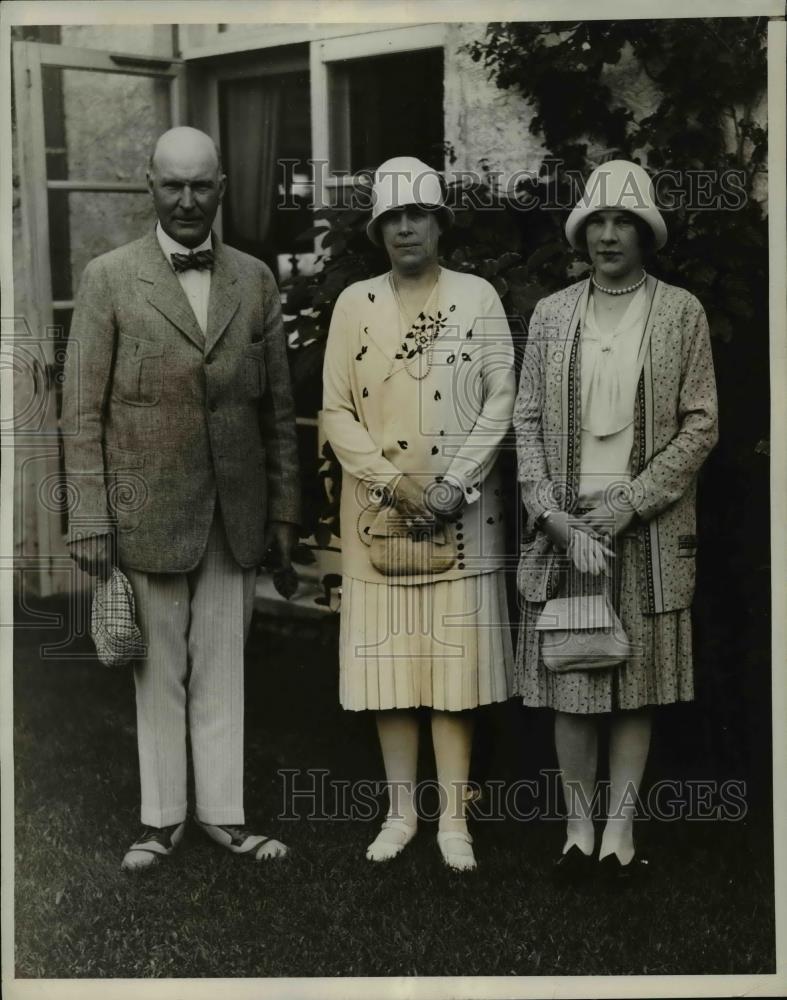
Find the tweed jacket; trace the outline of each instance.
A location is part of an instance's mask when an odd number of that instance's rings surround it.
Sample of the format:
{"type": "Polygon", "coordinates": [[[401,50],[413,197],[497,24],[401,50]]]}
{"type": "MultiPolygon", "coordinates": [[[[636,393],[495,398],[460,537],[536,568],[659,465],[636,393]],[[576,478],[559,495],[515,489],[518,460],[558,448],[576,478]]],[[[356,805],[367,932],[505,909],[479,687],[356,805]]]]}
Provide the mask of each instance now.
{"type": "Polygon", "coordinates": [[[342,563],[344,574],[369,582],[391,583],[371,565],[368,545],[380,487],[393,487],[402,473],[410,474],[426,489],[445,473],[457,478],[472,501],[464,505],[459,521],[445,528],[447,543],[456,545],[458,555],[452,569],[437,576],[396,577],[396,584],[416,584],[485,573],[501,568],[505,558],[503,526],[505,499],[496,465],[501,443],[510,429],[515,391],[513,348],[505,312],[493,287],[482,278],[441,269],[436,300],[408,332],[400,323],[400,313],[387,273],[346,288],[337,300],[332,317],[324,368],[323,428],[343,468],[341,507],[342,563]],[[420,337],[434,334],[433,349],[408,359],[420,337]]]}
{"type": "Polygon", "coordinates": [[[84,273],[75,304],[66,365],[62,422],[71,505],[67,541],[116,530],[120,566],[146,572],[187,572],[202,558],[215,508],[219,505],[230,549],[241,566],[250,567],[262,561],[267,519],[296,523],[299,517],[296,436],[279,296],[271,271],[260,261],[213,239],[215,261],[211,281],[207,327],[204,336],[179,282],[153,232],[91,261],[84,273]]]}
{"type": "MultiPolygon", "coordinates": [[[[700,301],[685,290],[649,277],[646,285],[649,298],[644,365],[638,382],[634,419],[631,495],[637,516],[633,525],[645,550],[646,579],[641,581],[643,606],[650,614],[689,607],[695,586],[696,528],[695,496],[697,472],[717,441],[717,398],[708,326],[700,301]]],[[[554,595],[557,582],[557,556],[546,534],[532,527],[535,520],[545,509],[574,509],[579,485],[581,414],[581,324],[589,291],[588,278],[538,302],[531,320],[513,421],[517,440],[519,481],[530,526],[523,539],[518,575],[519,589],[527,601],[543,601],[554,595]]]]}

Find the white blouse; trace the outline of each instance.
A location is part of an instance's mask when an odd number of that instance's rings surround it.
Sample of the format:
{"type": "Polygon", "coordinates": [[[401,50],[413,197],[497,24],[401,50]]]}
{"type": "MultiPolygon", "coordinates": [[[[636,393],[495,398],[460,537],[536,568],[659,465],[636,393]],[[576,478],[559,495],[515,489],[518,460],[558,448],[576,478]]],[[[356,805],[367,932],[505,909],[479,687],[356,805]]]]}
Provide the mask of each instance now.
{"type": "Polygon", "coordinates": [[[593,506],[610,486],[631,480],[630,464],[634,438],[634,412],[637,384],[643,361],[641,349],[646,322],[648,299],[644,284],[633,296],[616,327],[610,330],[603,329],[596,319],[593,294],[589,296],[581,336],[581,426],[579,506],[593,506]]]}

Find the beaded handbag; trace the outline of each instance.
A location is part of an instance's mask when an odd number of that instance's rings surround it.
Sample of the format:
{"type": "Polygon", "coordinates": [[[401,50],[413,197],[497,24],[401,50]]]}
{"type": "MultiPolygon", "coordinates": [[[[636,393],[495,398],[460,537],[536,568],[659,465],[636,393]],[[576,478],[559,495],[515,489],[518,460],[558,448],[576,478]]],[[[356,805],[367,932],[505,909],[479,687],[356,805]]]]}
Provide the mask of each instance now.
{"type": "Polygon", "coordinates": [[[435,524],[417,525],[390,506],[381,510],[370,527],[370,557],[372,565],[384,576],[419,576],[438,575],[446,572],[454,566],[457,556],[456,549],[452,537],[446,528],[435,524]]]}

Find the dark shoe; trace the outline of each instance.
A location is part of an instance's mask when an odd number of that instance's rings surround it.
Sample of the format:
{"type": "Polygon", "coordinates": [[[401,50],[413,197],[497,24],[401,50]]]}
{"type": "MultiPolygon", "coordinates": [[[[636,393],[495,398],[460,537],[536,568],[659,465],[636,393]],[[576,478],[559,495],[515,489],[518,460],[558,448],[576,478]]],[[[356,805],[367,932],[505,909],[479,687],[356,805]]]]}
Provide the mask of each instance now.
{"type": "Polygon", "coordinates": [[[628,864],[623,865],[617,855],[613,853],[604,857],[598,864],[599,874],[604,882],[614,885],[623,885],[641,880],[649,875],[650,871],[648,859],[636,854],[628,864]]]}
{"type": "Polygon", "coordinates": [[[198,826],[213,840],[233,853],[250,856],[256,861],[265,861],[286,856],[288,849],[282,842],[262,835],[256,835],[243,826],[231,824],[223,825],[217,825],[209,824],[196,820],[198,826]]]}
{"type": "Polygon", "coordinates": [[[552,877],[555,882],[566,885],[579,883],[587,880],[592,873],[595,867],[593,855],[586,855],[575,843],[557,859],[552,868],[552,877]]]}
{"type": "Polygon", "coordinates": [[[183,836],[185,822],[161,828],[149,826],[143,826],[140,834],[125,854],[121,864],[121,869],[129,871],[137,871],[147,869],[157,864],[161,859],[169,857],[177,847],[183,836]]]}

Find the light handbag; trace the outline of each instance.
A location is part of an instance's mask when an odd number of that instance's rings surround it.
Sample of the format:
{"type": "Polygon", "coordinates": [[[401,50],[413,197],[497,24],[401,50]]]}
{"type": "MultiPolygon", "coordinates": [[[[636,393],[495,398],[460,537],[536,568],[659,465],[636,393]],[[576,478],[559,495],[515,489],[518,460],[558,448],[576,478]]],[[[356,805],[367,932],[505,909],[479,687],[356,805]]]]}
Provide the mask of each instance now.
{"type": "Polygon", "coordinates": [[[626,632],[605,593],[554,598],[546,602],[536,622],[535,628],[540,634],[542,660],[551,672],[560,673],[582,670],[606,669],[617,665],[631,656],[631,647],[626,632]]]}
{"type": "Polygon", "coordinates": [[[370,557],[373,567],[384,576],[421,576],[438,575],[446,572],[454,566],[457,556],[455,545],[445,527],[436,524],[416,525],[392,507],[386,507],[379,512],[369,530],[370,542],[370,557]]]}

